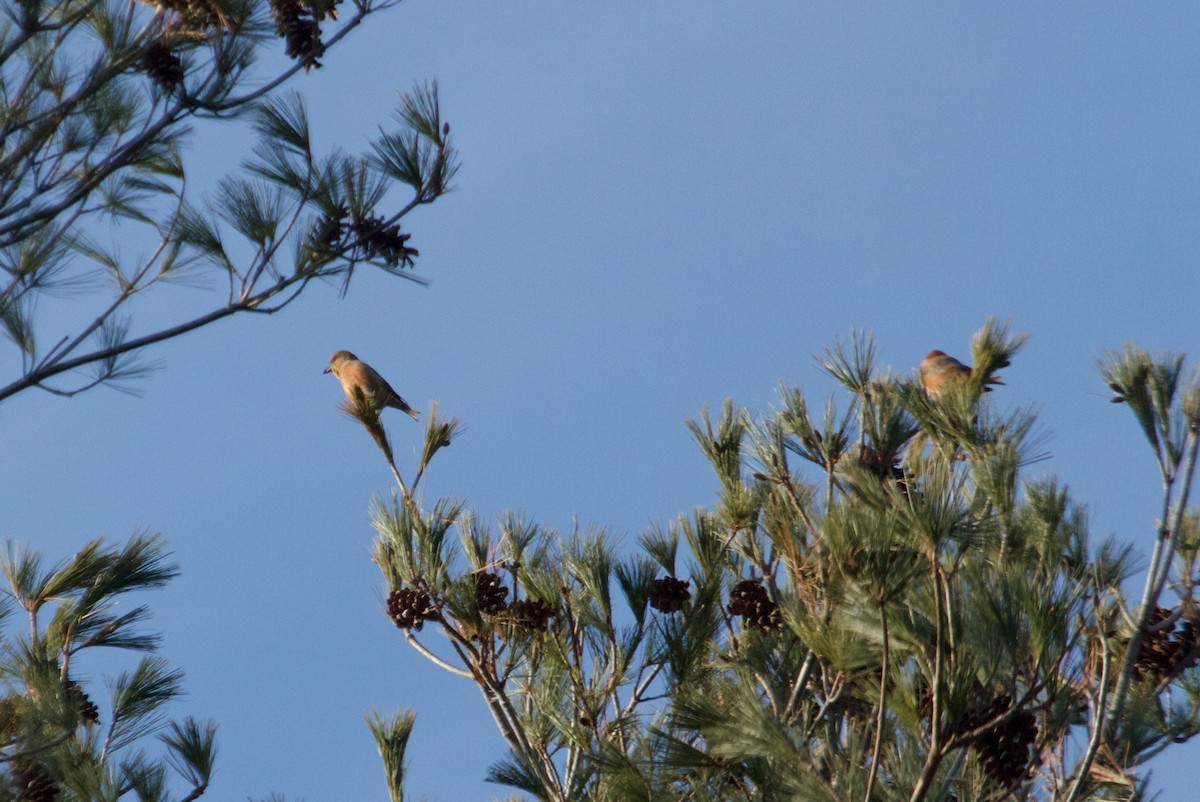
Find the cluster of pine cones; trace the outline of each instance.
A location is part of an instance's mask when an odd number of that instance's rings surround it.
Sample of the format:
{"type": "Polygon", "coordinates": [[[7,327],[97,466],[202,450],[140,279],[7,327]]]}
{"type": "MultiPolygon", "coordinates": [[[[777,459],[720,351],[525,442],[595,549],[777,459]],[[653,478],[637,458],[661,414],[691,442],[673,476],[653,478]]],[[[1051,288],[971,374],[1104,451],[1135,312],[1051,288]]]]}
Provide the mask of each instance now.
{"type": "Polygon", "coordinates": [[[370,216],[353,221],[348,227],[348,233],[357,244],[357,258],[378,259],[393,267],[413,267],[415,258],[420,253],[406,244],[412,235],[401,231],[399,224],[386,225],[384,218],[379,216],[370,216]]]}
{"type": "Polygon", "coordinates": [[[508,602],[509,589],[503,584],[503,578],[499,573],[482,571],[474,574],[476,601],[479,611],[486,615],[500,617],[502,622],[522,630],[545,632],[550,619],[555,615],[555,607],[535,599],[525,599],[508,602]]]}
{"type": "MultiPolygon", "coordinates": [[[[323,65],[317,59],[325,53],[325,46],[321,39],[320,22],[326,18],[337,19],[337,6],[342,0],[329,0],[323,3],[303,2],[296,0],[270,0],[271,13],[275,23],[277,35],[284,40],[286,55],[298,61],[306,70],[323,65]]],[[[192,37],[224,23],[224,17],[219,8],[210,0],[146,0],[151,5],[169,14],[168,32],[192,31],[192,37]]],[[[162,41],[157,41],[145,47],[137,66],[169,95],[183,82],[184,74],[183,64],[178,54],[162,41]]]]}
{"type": "MultiPolygon", "coordinates": [[[[505,586],[501,575],[494,572],[479,571],[473,574],[476,606],[481,614],[500,618],[501,622],[524,630],[545,632],[549,620],[555,616],[555,607],[535,599],[522,599],[508,603],[509,589],[505,586]]],[[[389,594],[387,602],[387,614],[400,629],[420,631],[427,620],[436,620],[441,616],[425,587],[397,588],[389,594]]]]}
{"type": "Polygon", "coordinates": [[[728,610],[731,615],[741,616],[744,627],[766,631],[780,627],[782,622],[778,605],[770,599],[766,589],[762,584],[761,580],[747,579],[736,584],[730,591],[728,610]]]}
{"type": "Polygon", "coordinates": [[[1168,620],[1172,613],[1169,609],[1159,606],[1152,613],[1141,643],[1134,669],[1134,680],[1146,679],[1156,684],[1163,678],[1172,676],[1181,668],[1187,668],[1196,664],[1198,656],[1196,632],[1193,622],[1185,618],[1180,620],[1176,627],[1154,630],[1156,626],[1168,620]]]}
{"type": "MultiPolygon", "coordinates": [[[[781,627],[782,620],[778,604],[771,600],[760,579],[748,579],[739,582],[730,589],[728,611],[731,615],[740,616],[744,627],[765,631],[781,627]]],[[[681,611],[690,600],[690,581],[670,576],[655,579],[650,590],[649,603],[655,609],[666,614],[681,611]]]]}
{"type": "MultiPolygon", "coordinates": [[[[142,0],[168,15],[167,33],[193,32],[188,38],[196,38],[195,32],[203,32],[222,24],[223,16],[211,0],[142,0]]],[[[136,66],[148,75],[166,94],[170,94],[183,82],[184,72],[182,59],[161,39],[146,46],[136,66]]]]}
{"type": "Polygon", "coordinates": [[[349,211],[344,205],[324,215],[314,225],[309,240],[315,262],[324,263],[352,245],[348,258],[357,260],[366,259],[371,260],[378,259],[393,267],[412,267],[419,251],[406,245],[412,235],[401,231],[399,224],[387,225],[385,219],[378,216],[350,219],[349,211]]]}

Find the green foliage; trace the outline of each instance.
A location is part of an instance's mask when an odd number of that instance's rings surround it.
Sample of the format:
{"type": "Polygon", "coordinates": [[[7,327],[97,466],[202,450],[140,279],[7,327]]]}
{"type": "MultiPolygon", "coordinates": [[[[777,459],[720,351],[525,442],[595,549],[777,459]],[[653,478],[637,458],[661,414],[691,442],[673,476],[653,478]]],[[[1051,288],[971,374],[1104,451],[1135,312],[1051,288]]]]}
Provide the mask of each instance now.
{"type": "MultiPolygon", "coordinates": [[[[820,364],[850,395],[848,403],[831,398],[818,418],[799,389],[782,388],[780,410],[757,420],[728,400],[716,421],[705,411],[687,426],[720,480],[716,505],[651,529],[624,551],[605,530],[560,534],[508,515],[498,537],[459,503],[439,499],[428,512],[409,488],[389,504],[376,502],[377,558],[390,590],[388,614],[420,654],[479,685],[511,753],[494,764],[488,777],[540,800],[731,800],[1128,799],[1146,794],[1145,761],[1200,732],[1200,619],[1195,590],[1200,559],[1200,516],[1188,506],[1200,435],[1198,383],[1184,381],[1182,357],[1154,358],[1132,347],[1105,363],[1104,378],[1135,413],[1167,478],[1163,513],[1141,601],[1126,595],[1135,544],[1091,540],[1086,511],[1054,477],[1026,479],[1023,468],[1043,457],[1032,411],[996,412],[984,394],[1026,339],[990,320],[973,340],[974,369],[930,399],[919,384],[878,371],[873,340],[861,332],[825,351],[820,364]],[[426,645],[426,622],[442,644],[426,645]]],[[[439,428],[430,424],[420,471],[428,465],[439,428]]]]}
{"type": "Polygon", "coordinates": [[[376,741],[385,770],[389,795],[392,802],[404,802],[404,779],[406,771],[405,756],[408,742],[415,724],[415,713],[409,710],[401,710],[393,718],[388,718],[376,712],[367,717],[367,724],[376,741]]]}
{"type": "Polygon", "coordinates": [[[181,695],[183,674],[153,654],[159,637],[139,628],[149,614],[144,604],[117,614],[125,595],[163,586],[178,573],[159,536],[140,532],[120,546],[109,546],[101,539],[92,540],[69,560],[47,567],[40,552],[9,541],[0,565],[6,584],[5,628],[0,633],[0,715],[0,799],[22,800],[53,791],[61,802],[126,799],[148,800],[196,799],[208,788],[216,752],[215,725],[192,720],[168,721],[165,708],[181,695]],[[92,650],[102,647],[146,652],[134,668],[110,679],[108,701],[97,704],[77,679],[92,650]],[[157,734],[163,748],[162,757],[150,757],[144,746],[147,737],[157,734]],[[181,780],[188,788],[184,797],[173,796],[169,788],[181,780]]]}
{"type": "MultiPolygon", "coordinates": [[[[19,356],[19,374],[0,386],[0,401],[33,386],[67,397],[102,384],[124,390],[153,367],[144,349],[235,314],[279,312],[315,281],[332,282],[346,292],[355,271],[369,266],[422,284],[414,269],[419,253],[399,223],[411,210],[448,192],[458,164],[434,85],[421,85],[398,100],[397,125],[362,155],[317,146],[301,96],[280,91],[293,77],[317,67],[354,28],[399,0],[163,0],[0,0],[0,330],[19,356]],[[197,199],[188,187],[193,170],[186,147],[193,122],[227,126],[246,118],[259,138],[251,159],[218,181],[212,197],[197,199]],[[130,300],[170,281],[205,286],[199,308],[158,328],[139,327],[128,314],[130,300]],[[35,314],[43,297],[70,298],[84,323],[78,330],[52,331],[35,314]],[[278,49],[293,61],[273,74],[253,68],[259,56],[278,49]],[[147,246],[137,259],[121,253],[127,242],[147,246]]],[[[0,696],[0,800],[195,800],[209,787],[216,753],[214,724],[165,719],[166,706],[182,693],[182,675],[157,657],[158,635],[141,629],[150,612],[145,605],[120,606],[126,595],[161,586],[177,574],[157,535],[137,534],[120,548],[95,539],[66,562],[47,567],[38,552],[9,542],[0,564],[9,591],[0,602],[0,696]],[[99,646],[143,652],[140,662],[110,680],[110,699],[102,710],[72,678],[99,646]],[[151,757],[145,743],[157,734],[162,757],[151,757]],[[189,787],[181,798],[171,792],[180,779],[189,787]]],[[[416,537],[388,545],[396,559],[440,582],[447,577],[439,541],[459,515],[450,504],[408,521],[416,537]]],[[[461,429],[456,421],[439,420],[434,411],[422,467],[461,429]]],[[[354,408],[392,462],[390,446],[377,416],[354,408]]],[[[394,736],[402,726],[399,719],[387,725],[394,736]]]]}
{"type": "Polygon", "coordinates": [[[243,312],[270,313],[281,310],[316,280],[336,283],[344,295],[357,268],[370,266],[422,284],[425,280],[413,272],[418,252],[399,223],[411,210],[448,192],[458,164],[434,85],[424,83],[399,99],[395,125],[362,155],[318,151],[301,96],[279,90],[298,74],[318,66],[353,28],[398,0],[358,0],[340,14],[341,0],[179,0],[155,5],[133,0],[2,0],[5,23],[0,28],[0,213],[0,329],[20,356],[21,374],[0,388],[0,400],[33,386],[68,396],[105,383],[123,389],[153,366],[135,355],[151,345],[243,312]],[[184,154],[193,121],[231,125],[239,116],[248,119],[259,139],[252,159],[219,181],[213,197],[196,200],[188,190],[189,164],[184,154]],[[124,312],[131,298],[173,280],[217,288],[192,315],[158,329],[139,328],[124,312]],[[78,331],[48,332],[36,319],[37,298],[48,294],[67,295],[95,309],[78,331]],[[295,62],[273,75],[251,68],[260,54],[280,48],[295,62]],[[130,259],[117,245],[146,242],[149,254],[130,259]],[[92,377],[60,382],[83,367],[92,377]]]}

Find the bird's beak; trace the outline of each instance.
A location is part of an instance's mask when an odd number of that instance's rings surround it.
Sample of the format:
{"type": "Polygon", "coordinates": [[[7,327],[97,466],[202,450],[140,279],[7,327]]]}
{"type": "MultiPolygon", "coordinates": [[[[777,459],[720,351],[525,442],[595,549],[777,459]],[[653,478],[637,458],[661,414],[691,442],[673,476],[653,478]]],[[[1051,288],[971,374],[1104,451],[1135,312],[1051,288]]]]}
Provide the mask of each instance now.
{"type": "Polygon", "coordinates": [[[328,366],[323,370],[323,374],[327,374],[331,372],[332,368],[328,366]]]}

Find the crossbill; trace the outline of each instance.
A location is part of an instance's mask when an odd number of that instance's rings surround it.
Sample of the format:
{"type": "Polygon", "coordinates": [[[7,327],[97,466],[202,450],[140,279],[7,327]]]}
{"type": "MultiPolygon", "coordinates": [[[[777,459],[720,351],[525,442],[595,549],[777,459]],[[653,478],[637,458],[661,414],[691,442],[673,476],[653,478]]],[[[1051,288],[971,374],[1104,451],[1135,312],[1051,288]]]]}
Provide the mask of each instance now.
{"type": "MultiPolygon", "coordinates": [[[[919,368],[920,377],[926,393],[930,398],[936,400],[939,396],[943,387],[948,383],[969,377],[973,369],[940,350],[933,350],[922,361],[919,368]]],[[[992,376],[987,379],[983,388],[983,392],[990,392],[992,388],[986,385],[991,384],[1005,384],[998,377],[992,376]]]]}
{"type": "Polygon", "coordinates": [[[385,407],[397,408],[415,419],[420,415],[419,411],[413,408],[371,367],[357,358],[354,354],[340,349],[331,356],[329,364],[324,373],[333,373],[339,380],[345,393],[352,403],[367,403],[374,412],[380,411],[385,407]]]}

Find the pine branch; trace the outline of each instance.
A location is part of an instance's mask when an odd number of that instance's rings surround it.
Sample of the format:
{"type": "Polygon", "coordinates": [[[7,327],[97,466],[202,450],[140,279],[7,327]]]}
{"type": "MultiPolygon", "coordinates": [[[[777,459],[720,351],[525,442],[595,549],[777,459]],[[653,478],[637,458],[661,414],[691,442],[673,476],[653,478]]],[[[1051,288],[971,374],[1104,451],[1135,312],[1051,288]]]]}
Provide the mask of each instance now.
{"type": "Polygon", "coordinates": [[[367,724],[376,742],[384,767],[391,802],[404,802],[404,782],[407,771],[405,759],[406,749],[414,727],[416,715],[412,710],[402,709],[393,718],[386,718],[375,711],[367,717],[367,724]]]}

